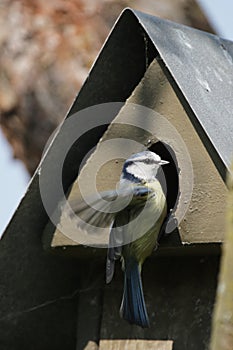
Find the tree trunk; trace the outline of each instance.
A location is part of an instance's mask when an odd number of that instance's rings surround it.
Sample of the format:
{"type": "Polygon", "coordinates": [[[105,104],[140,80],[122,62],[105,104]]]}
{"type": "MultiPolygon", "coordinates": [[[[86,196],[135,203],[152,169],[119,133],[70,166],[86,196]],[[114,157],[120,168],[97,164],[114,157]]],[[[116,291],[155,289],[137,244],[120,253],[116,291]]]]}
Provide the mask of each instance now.
{"type": "Polygon", "coordinates": [[[233,164],[232,166],[232,171],[228,178],[228,183],[229,191],[227,207],[226,226],[226,230],[225,241],[223,245],[221,265],[218,286],[216,302],[214,313],[212,329],[211,346],[211,350],[233,350],[233,164]]]}
{"type": "Polygon", "coordinates": [[[15,157],[23,161],[30,174],[32,174],[40,159],[45,144],[49,136],[64,117],[70,105],[85,79],[91,66],[112,26],[121,11],[128,6],[133,8],[195,27],[213,32],[206,18],[194,0],[163,0],[159,1],[149,0],[102,0],[96,1],[88,0],[84,1],[78,0],[57,1],[39,0],[2,0],[0,16],[0,44],[1,50],[0,63],[1,67],[0,84],[0,101],[1,123],[2,130],[12,146],[15,157]]]}

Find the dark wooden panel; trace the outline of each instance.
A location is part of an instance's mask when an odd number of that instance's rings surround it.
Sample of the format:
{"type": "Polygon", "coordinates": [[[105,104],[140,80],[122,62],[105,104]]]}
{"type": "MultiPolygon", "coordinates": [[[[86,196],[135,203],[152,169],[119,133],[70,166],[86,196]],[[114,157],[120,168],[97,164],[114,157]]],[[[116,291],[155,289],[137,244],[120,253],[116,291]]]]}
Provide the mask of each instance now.
{"type": "Polygon", "coordinates": [[[169,339],[174,341],[174,350],[201,350],[208,349],[212,312],[215,295],[217,274],[218,272],[218,257],[166,257],[152,258],[148,259],[144,265],[143,272],[143,279],[144,291],[151,327],[148,329],[143,329],[137,326],[130,325],[119,317],[119,309],[121,301],[123,285],[123,275],[119,267],[112,283],[105,288],[102,323],[101,328],[101,339],[134,339],[165,340],[169,339]]]}

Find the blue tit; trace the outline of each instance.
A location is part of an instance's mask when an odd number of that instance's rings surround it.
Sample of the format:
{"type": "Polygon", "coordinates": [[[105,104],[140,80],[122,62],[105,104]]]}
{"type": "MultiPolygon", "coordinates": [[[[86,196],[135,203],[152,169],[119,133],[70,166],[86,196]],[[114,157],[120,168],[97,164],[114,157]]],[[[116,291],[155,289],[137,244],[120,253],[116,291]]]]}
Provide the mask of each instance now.
{"type": "Polygon", "coordinates": [[[141,272],[142,266],[145,260],[157,246],[158,239],[162,225],[165,219],[167,212],[166,198],[161,185],[157,177],[162,165],[169,163],[161,159],[159,155],[149,151],[144,151],[133,155],[124,162],[119,184],[118,189],[113,191],[108,191],[101,193],[102,202],[97,199],[92,201],[95,203],[95,210],[91,210],[88,205],[73,207],[76,214],[81,215],[82,219],[92,225],[101,226],[110,225],[111,229],[110,232],[106,266],[106,283],[111,282],[114,274],[115,261],[121,259],[122,267],[124,274],[124,284],[123,295],[120,310],[120,316],[130,323],[138,325],[144,328],[149,327],[149,320],[144,298],[141,276],[141,272]]]}
{"type": "Polygon", "coordinates": [[[123,168],[119,187],[131,187],[134,193],[132,200],[126,208],[116,214],[113,226],[117,229],[111,230],[110,235],[106,269],[106,279],[108,284],[111,281],[114,271],[115,260],[121,257],[124,274],[124,287],[122,301],[120,311],[120,315],[129,322],[140,326],[144,328],[149,326],[149,322],[143,292],[141,277],[142,264],[157,246],[157,240],[163,223],[167,213],[166,198],[160,183],[157,178],[158,172],[161,166],[169,162],[163,160],[156,154],[149,151],[145,151],[133,155],[125,161],[123,168]],[[142,219],[137,222],[137,227],[132,230],[132,226],[128,225],[124,225],[124,232],[120,232],[122,225],[132,221],[140,212],[146,201],[147,204],[142,219]],[[120,235],[124,244],[124,236],[133,236],[126,239],[129,243],[119,247],[115,242],[119,241],[120,235]],[[134,237],[135,232],[141,232],[140,238],[134,237]]]}

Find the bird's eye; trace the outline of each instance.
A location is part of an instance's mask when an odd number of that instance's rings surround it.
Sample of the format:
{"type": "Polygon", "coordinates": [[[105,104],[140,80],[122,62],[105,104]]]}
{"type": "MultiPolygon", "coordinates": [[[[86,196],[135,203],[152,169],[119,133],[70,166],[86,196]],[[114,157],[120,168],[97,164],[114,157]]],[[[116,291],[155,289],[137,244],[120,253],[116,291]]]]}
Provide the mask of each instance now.
{"type": "Polygon", "coordinates": [[[154,160],[147,158],[142,161],[146,164],[154,164],[154,160]]]}

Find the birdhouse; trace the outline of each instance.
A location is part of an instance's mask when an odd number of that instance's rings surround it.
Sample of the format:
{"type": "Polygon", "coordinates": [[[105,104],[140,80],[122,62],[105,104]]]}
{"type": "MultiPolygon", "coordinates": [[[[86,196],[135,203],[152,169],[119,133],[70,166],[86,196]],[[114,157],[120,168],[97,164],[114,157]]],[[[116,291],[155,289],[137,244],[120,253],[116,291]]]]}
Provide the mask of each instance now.
{"type": "Polygon", "coordinates": [[[40,347],[56,348],[97,349],[143,349],[149,347],[156,349],[207,349],[210,332],[211,318],[216,288],[220,249],[224,233],[224,218],[227,189],[225,183],[226,172],[231,160],[233,145],[233,129],[232,125],[233,43],[210,34],[131,10],[127,8],[119,18],[100,53],[88,77],[64,121],[48,146],[40,165],[31,182],[27,192],[7,229],[0,245],[2,286],[4,298],[1,302],[0,332],[4,331],[4,344],[13,344],[12,333],[20,343],[26,336],[30,344],[35,344],[33,328],[41,336],[39,340],[40,347]],[[169,161],[169,165],[164,167],[163,180],[168,206],[168,211],[159,248],[144,264],[143,273],[144,290],[151,326],[148,330],[128,324],[118,316],[123,282],[120,265],[111,284],[106,287],[104,279],[106,251],[109,229],[96,238],[83,237],[81,231],[67,228],[62,203],[66,197],[70,202],[81,197],[88,197],[94,191],[100,191],[116,188],[124,161],[129,155],[147,149],[157,153],[164,159],[169,161]]]}

